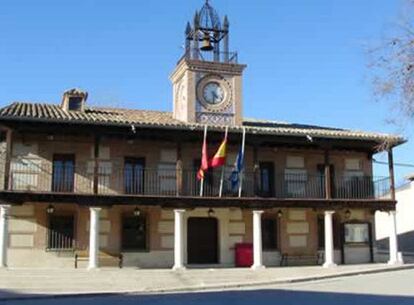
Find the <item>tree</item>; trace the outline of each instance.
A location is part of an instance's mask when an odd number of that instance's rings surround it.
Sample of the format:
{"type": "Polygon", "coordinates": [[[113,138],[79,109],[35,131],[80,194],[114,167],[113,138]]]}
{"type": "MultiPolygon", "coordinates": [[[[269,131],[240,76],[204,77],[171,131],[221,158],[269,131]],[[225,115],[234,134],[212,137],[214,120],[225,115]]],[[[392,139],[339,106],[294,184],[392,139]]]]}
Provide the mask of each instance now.
{"type": "MultiPolygon", "coordinates": [[[[405,0],[403,4],[403,12],[391,34],[377,47],[369,50],[369,54],[370,58],[369,62],[370,74],[372,75],[373,87],[376,97],[381,100],[386,100],[392,103],[393,110],[397,111],[398,123],[403,118],[414,119],[414,0],[405,0]]],[[[395,119],[390,121],[396,122],[395,119]]]]}

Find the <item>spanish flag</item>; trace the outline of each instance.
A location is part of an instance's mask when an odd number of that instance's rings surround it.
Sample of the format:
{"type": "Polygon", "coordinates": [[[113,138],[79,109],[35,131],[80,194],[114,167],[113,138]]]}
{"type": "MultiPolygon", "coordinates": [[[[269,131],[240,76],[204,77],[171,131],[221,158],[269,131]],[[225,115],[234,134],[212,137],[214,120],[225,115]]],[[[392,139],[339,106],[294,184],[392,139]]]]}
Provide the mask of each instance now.
{"type": "Polygon", "coordinates": [[[216,153],[212,159],[210,165],[213,168],[219,167],[224,165],[226,164],[227,152],[227,131],[224,139],[216,153]]]}
{"type": "Polygon", "coordinates": [[[205,176],[205,172],[208,170],[209,166],[208,158],[207,139],[207,126],[205,126],[204,137],[203,145],[202,150],[202,156],[201,165],[199,170],[197,173],[197,179],[200,180],[204,180],[205,176]]]}

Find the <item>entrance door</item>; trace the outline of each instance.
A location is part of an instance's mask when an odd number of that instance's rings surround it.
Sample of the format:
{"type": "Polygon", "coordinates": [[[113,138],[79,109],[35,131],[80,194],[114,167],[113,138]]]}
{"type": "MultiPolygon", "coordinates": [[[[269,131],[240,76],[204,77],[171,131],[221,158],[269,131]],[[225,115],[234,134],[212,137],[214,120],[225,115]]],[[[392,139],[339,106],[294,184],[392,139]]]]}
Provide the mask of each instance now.
{"type": "Polygon", "coordinates": [[[188,218],[187,235],[187,244],[188,260],[188,264],[215,264],[219,263],[218,258],[218,223],[217,219],[213,218],[188,218]]]}
{"type": "Polygon", "coordinates": [[[274,166],[273,162],[260,162],[259,166],[260,170],[260,183],[259,196],[264,197],[273,197],[274,195],[274,185],[275,181],[274,176],[274,166]]]}

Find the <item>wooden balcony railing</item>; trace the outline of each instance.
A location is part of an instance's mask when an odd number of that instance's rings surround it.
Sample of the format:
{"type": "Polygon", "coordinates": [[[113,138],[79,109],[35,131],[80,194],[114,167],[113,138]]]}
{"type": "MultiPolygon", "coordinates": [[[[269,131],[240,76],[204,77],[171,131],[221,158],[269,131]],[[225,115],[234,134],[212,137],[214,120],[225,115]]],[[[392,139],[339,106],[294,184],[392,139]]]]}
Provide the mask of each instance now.
{"type": "MultiPolygon", "coordinates": [[[[116,167],[102,164],[96,172],[92,166],[66,167],[64,171],[54,169],[50,162],[46,165],[39,162],[31,162],[30,160],[23,163],[13,162],[11,168],[9,178],[9,190],[14,191],[67,193],[113,195],[180,196],[188,196],[195,197],[200,196],[200,183],[196,178],[196,170],[177,170],[174,165],[167,166],[161,165],[156,169],[136,167],[132,168],[116,167]],[[98,185],[94,188],[94,180],[98,185]]],[[[325,177],[321,174],[283,174],[266,177],[262,177],[258,172],[246,172],[242,176],[242,197],[248,198],[257,197],[276,198],[325,199],[325,177]]],[[[383,198],[390,192],[390,179],[367,176],[338,176],[331,180],[331,192],[332,198],[345,199],[370,199],[383,198]]],[[[208,173],[204,182],[203,197],[218,197],[221,183],[221,170],[208,173]]],[[[222,197],[238,197],[238,186],[233,187],[230,180],[231,168],[224,173],[222,197]]]]}

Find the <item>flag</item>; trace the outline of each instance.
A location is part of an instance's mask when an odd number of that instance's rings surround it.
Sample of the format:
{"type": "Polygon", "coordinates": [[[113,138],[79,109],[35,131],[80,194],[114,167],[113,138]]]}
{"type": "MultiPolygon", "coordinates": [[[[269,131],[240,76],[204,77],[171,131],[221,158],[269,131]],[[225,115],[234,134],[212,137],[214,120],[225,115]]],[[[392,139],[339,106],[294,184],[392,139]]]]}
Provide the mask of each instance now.
{"type": "Polygon", "coordinates": [[[207,126],[205,126],[204,138],[202,150],[202,154],[201,165],[199,170],[197,173],[197,179],[199,180],[203,180],[205,177],[205,172],[208,170],[209,166],[208,158],[207,139],[207,126]]]}
{"type": "Polygon", "coordinates": [[[210,165],[213,168],[219,167],[225,165],[226,161],[227,153],[227,133],[224,139],[216,153],[212,159],[210,165]]]}
{"type": "Polygon", "coordinates": [[[235,162],[232,172],[230,176],[230,179],[232,190],[237,190],[235,189],[239,186],[240,180],[240,176],[244,166],[244,155],[243,148],[241,147],[236,159],[235,162]]]}

